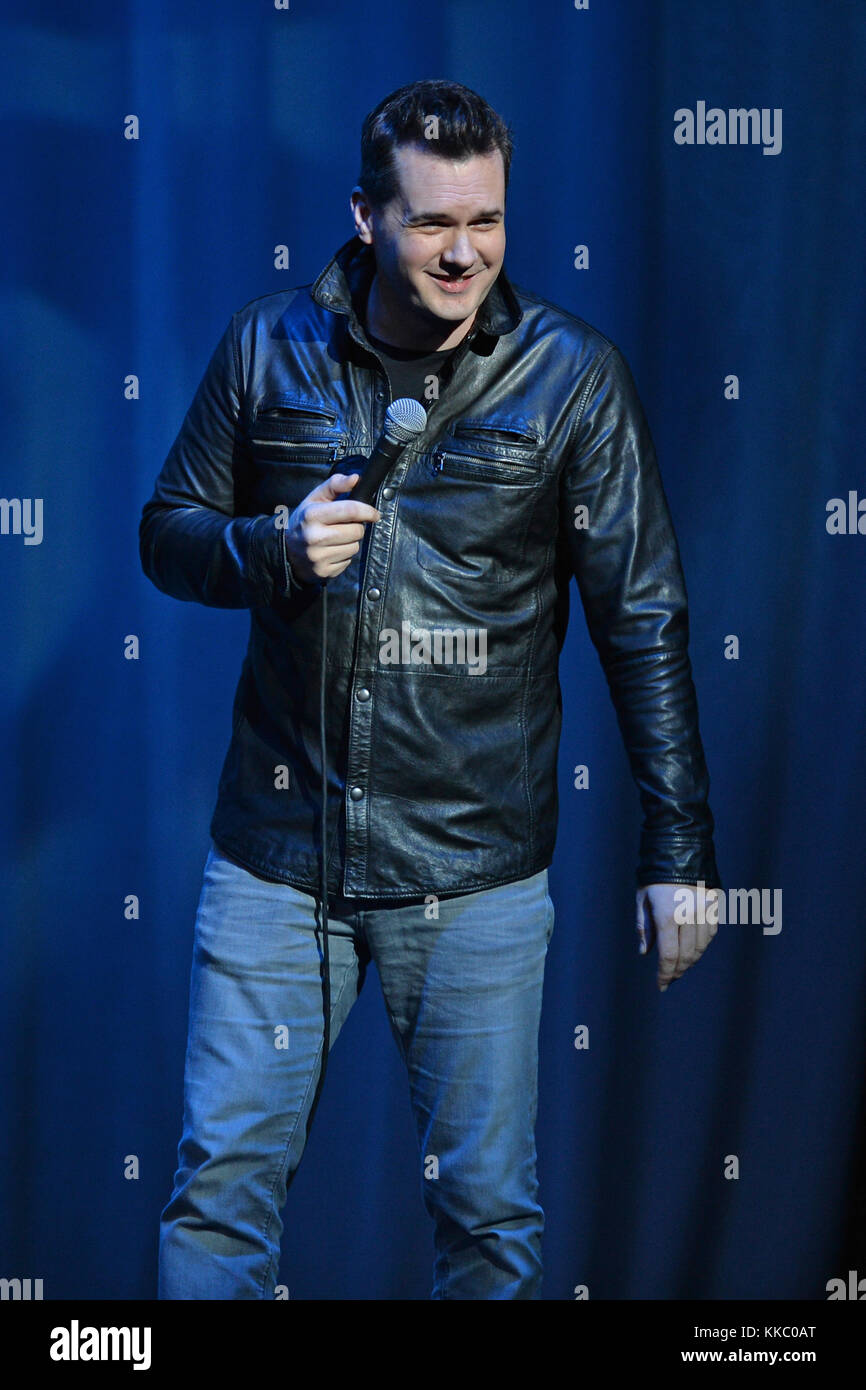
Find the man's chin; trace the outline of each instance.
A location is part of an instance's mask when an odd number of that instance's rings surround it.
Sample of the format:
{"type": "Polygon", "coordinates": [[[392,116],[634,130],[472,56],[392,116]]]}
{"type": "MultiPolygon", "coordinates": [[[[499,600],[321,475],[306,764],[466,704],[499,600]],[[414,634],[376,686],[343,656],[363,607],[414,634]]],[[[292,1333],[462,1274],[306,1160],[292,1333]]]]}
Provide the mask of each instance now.
{"type": "Polygon", "coordinates": [[[463,321],[472,315],[477,306],[474,302],[470,305],[456,303],[433,306],[429,305],[425,306],[431,319],[446,323],[455,324],[463,321]]]}

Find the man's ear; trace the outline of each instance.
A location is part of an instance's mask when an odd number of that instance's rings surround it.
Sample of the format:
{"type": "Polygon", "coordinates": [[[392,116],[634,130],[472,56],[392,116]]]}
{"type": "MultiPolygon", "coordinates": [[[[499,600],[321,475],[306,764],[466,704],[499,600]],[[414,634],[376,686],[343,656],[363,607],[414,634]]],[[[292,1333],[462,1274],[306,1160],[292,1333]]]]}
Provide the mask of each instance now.
{"type": "Polygon", "coordinates": [[[350,197],[350,210],[354,220],[357,233],[361,240],[368,244],[372,244],[373,237],[372,232],[372,208],[362,188],[358,185],[353,188],[350,197]]]}

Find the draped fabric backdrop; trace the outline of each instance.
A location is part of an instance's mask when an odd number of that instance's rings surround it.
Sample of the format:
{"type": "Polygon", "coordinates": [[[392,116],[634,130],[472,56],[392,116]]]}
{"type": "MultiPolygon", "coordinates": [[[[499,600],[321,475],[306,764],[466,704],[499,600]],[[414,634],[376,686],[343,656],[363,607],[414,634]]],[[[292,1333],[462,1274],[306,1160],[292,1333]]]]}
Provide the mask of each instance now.
{"type": "MultiPolygon", "coordinates": [[[[826,1281],[866,1262],[862,1220],[864,1009],[864,535],[855,528],[866,485],[862,446],[866,16],[863,4],[617,0],[410,5],[210,0],[94,0],[86,6],[28,5],[2,24],[4,163],[2,572],[3,746],[2,1277],[43,1278],[44,1298],[154,1298],[158,1215],[170,1192],[179,1135],[193,921],[249,615],[169,600],[140,573],[137,531],[141,509],[229,315],[255,296],[311,281],[350,232],[361,118],[385,93],[420,76],[457,78],[482,93],[512,124],[517,144],[508,200],[506,269],[514,280],[596,325],[625,352],[647,412],[682,552],[690,603],[691,647],[724,889],[781,890],[781,918],[724,926],[702,962],[663,996],[654,988],[656,961],[638,957],[633,918],[639,806],[604,680],[576,594],[561,669],[564,699],[558,851],[549,877],[557,914],[544,993],[538,1134],[548,1299],[597,1298],[826,1298],[826,1281]],[[675,132],[713,107],[767,112],[759,143],[678,142],[675,132]],[[842,498],[854,532],[828,531],[830,499],[842,498]],[[589,767],[589,787],[574,788],[576,766],[589,767]]],[[[424,1210],[406,1082],[373,971],[335,1049],[311,1138],[287,1203],[281,1277],[294,1299],[428,1299],[433,1229],[424,1210]]]]}

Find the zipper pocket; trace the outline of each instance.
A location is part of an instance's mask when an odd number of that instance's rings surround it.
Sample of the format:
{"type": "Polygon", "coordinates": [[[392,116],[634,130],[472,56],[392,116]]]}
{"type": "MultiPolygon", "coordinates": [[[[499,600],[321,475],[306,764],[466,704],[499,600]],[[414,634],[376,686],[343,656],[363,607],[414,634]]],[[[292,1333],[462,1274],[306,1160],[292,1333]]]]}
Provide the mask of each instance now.
{"type": "Polygon", "coordinates": [[[296,420],[300,423],[321,425],[324,421],[325,425],[335,426],[337,417],[335,410],[328,405],[315,403],[289,392],[272,392],[265,395],[259,400],[254,417],[254,423],[260,419],[283,420],[296,420]]]}
{"type": "Polygon", "coordinates": [[[257,410],[251,427],[250,442],[254,448],[276,452],[288,459],[305,457],[313,461],[335,461],[347,452],[348,438],[336,427],[337,419],[336,412],[326,407],[292,403],[284,397],[272,395],[264,398],[257,410]]]}
{"type": "Polygon", "coordinates": [[[344,438],[338,441],[297,438],[269,437],[253,437],[250,442],[253,446],[263,449],[278,449],[289,457],[293,455],[303,455],[317,459],[335,461],[347,453],[347,443],[344,438]]]}
{"type": "Polygon", "coordinates": [[[523,452],[529,450],[536,451],[539,447],[539,441],[535,436],[517,428],[506,426],[491,426],[476,424],[468,421],[456,422],[453,428],[453,438],[464,439],[469,443],[486,444],[497,444],[523,452]]]}
{"type": "Polygon", "coordinates": [[[264,409],[260,408],[256,416],[256,423],[261,419],[279,421],[294,421],[304,425],[308,424],[319,425],[324,421],[332,426],[336,421],[336,416],[334,412],[323,410],[282,406],[270,406],[264,409]]]}
{"type": "Polygon", "coordinates": [[[432,470],[434,477],[446,472],[450,475],[483,481],[493,481],[508,485],[527,485],[540,476],[537,468],[531,464],[517,462],[513,460],[484,460],[440,449],[433,456],[432,470]]]}

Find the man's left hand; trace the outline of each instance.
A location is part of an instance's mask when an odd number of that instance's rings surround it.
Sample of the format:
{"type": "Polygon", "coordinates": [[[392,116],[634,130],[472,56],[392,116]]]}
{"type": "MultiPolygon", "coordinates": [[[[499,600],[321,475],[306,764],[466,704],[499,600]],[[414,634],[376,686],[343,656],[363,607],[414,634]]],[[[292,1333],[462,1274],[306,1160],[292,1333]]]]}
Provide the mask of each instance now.
{"type": "Polygon", "coordinates": [[[677,979],[700,958],[717,931],[719,889],[703,889],[703,911],[697,901],[698,885],[670,883],[645,885],[639,888],[636,894],[638,946],[640,954],[647,954],[654,942],[658,942],[659,963],[657,981],[660,991],[664,992],[672,981],[677,979]],[[684,900],[683,890],[690,895],[684,900]]]}

